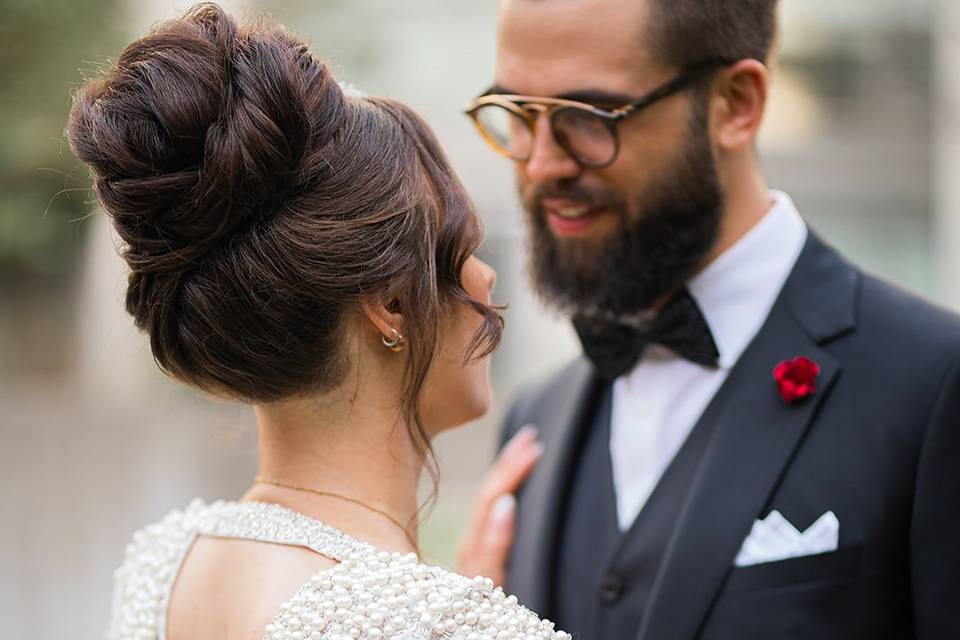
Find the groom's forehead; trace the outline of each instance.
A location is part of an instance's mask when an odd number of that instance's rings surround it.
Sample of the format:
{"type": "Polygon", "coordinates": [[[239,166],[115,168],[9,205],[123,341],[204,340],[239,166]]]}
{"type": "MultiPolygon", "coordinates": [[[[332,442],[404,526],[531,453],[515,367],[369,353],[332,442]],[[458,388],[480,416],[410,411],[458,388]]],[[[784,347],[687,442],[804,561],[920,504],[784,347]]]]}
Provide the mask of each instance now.
{"type": "Polygon", "coordinates": [[[522,91],[538,95],[556,95],[571,92],[589,85],[620,93],[633,93],[653,71],[653,63],[647,48],[647,0],[502,0],[498,13],[496,78],[498,83],[522,91]]]}
{"type": "Polygon", "coordinates": [[[497,17],[498,39],[503,40],[516,40],[527,41],[533,46],[572,46],[585,49],[631,49],[642,48],[648,39],[651,17],[651,0],[502,0],[498,6],[497,17]]]}

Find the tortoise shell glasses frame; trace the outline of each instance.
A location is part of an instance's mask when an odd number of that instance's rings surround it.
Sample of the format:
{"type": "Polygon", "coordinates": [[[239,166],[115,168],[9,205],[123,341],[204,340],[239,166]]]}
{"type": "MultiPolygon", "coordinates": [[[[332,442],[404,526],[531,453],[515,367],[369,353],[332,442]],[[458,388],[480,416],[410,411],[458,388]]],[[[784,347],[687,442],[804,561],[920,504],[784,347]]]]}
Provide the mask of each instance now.
{"type": "Polygon", "coordinates": [[[536,124],[541,114],[547,115],[554,139],[581,166],[592,168],[603,168],[613,163],[618,156],[620,147],[617,125],[629,117],[658,102],[687,88],[718,68],[732,64],[730,60],[714,59],[692,67],[646,94],[621,106],[611,109],[605,109],[586,102],[566,99],[510,94],[488,93],[475,98],[465,110],[484,140],[499,154],[516,161],[525,162],[531,157],[536,124]]]}

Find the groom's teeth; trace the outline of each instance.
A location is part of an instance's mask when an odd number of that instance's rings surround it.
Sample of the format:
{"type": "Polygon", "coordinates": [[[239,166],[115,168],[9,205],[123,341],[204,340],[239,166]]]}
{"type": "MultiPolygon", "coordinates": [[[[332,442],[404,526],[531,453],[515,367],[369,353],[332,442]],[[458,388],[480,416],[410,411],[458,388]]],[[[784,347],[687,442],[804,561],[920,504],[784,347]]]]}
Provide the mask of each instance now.
{"type": "Polygon", "coordinates": [[[589,207],[566,207],[562,208],[558,208],[554,211],[561,217],[570,219],[582,217],[590,211],[589,207]]]}

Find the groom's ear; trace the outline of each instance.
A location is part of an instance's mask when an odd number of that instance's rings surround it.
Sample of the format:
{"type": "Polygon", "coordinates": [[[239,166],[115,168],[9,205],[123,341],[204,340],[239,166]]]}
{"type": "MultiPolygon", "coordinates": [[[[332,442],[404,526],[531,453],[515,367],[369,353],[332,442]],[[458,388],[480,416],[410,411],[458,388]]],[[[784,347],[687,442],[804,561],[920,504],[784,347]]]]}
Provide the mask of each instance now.
{"type": "Polygon", "coordinates": [[[395,332],[402,334],[404,330],[404,318],[400,310],[399,300],[395,298],[390,300],[370,299],[361,301],[361,307],[364,315],[375,330],[388,339],[395,337],[395,332]]]}
{"type": "Polygon", "coordinates": [[[769,71],[764,64],[756,60],[742,60],[731,66],[720,70],[714,80],[711,104],[711,114],[712,126],[715,142],[722,151],[733,151],[753,147],[766,111],[770,81],[769,71]]]}

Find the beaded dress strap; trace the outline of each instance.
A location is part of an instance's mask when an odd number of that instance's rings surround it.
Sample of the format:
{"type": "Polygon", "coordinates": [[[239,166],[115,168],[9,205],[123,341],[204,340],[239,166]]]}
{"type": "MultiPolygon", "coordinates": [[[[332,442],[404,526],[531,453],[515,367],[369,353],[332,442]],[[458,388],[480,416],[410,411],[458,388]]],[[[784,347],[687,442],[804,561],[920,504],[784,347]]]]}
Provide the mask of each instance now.
{"type": "Polygon", "coordinates": [[[371,545],[351,537],[333,527],[302,514],[278,505],[259,502],[234,502],[218,501],[208,505],[193,505],[186,511],[187,527],[199,534],[213,537],[242,539],[305,547],[317,553],[342,563],[353,552],[376,553],[376,549],[371,545]]]}

